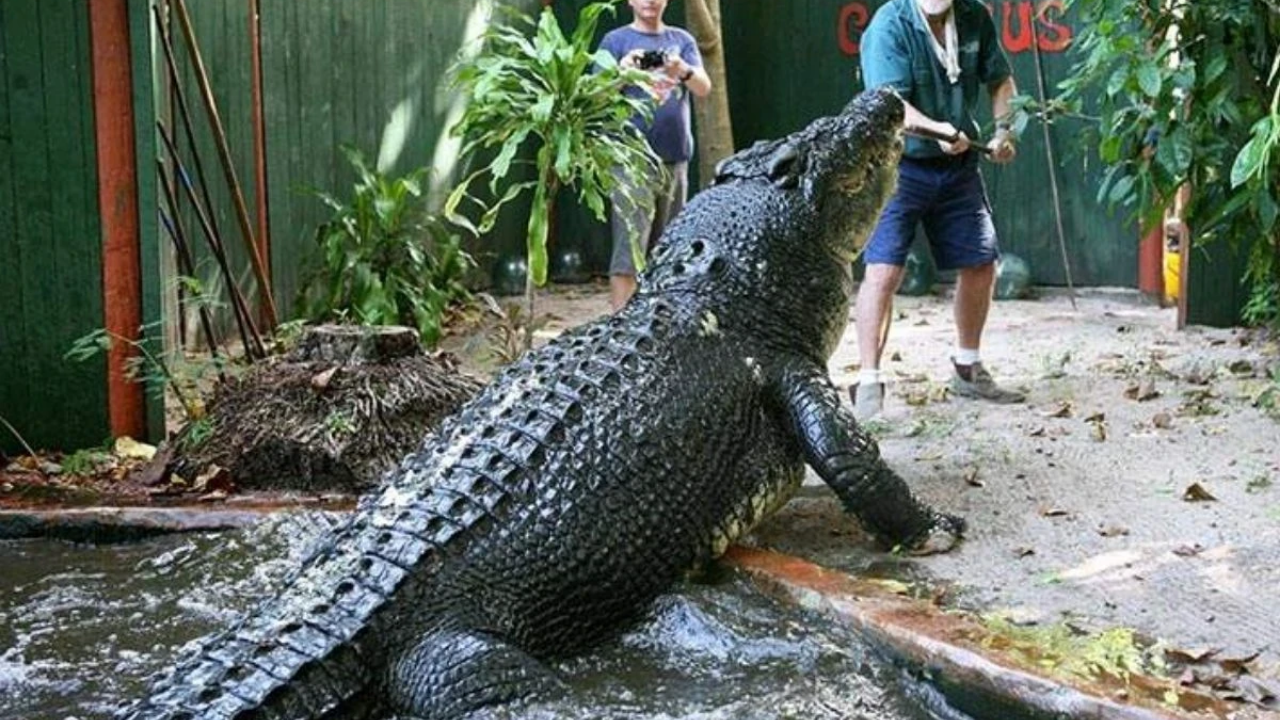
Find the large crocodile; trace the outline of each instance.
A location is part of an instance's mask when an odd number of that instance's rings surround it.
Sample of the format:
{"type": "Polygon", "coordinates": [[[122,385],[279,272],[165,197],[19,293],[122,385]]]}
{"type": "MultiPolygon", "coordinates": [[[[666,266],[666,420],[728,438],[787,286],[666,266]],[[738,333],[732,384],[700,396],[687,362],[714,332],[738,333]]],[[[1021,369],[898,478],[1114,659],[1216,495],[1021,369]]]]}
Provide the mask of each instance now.
{"type": "Polygon", "coordinates": [[[574,329],[507,368],[411,455],[277,597],[178,664],[148,698],[120,712],[129,720],[257,718],[460,718],[482,707],[554,694],[561,687],[544,662],[579,652],[616,633],[690,568],[710,560],[787,498],[801,482],[806,462],[830,485],[849,510],[886,543],[943,550],[956,542],[963,524],[918,502],[841,405],[824,367],[846,325],[853,260],[894,182],[903,111],[897,95],[884,91],[859,95],[840,115],[822,118],[792,136],[744,151],[722,164],[715,186],[698,195],[667,230],[633,300],[616,315],[574,329]]]}

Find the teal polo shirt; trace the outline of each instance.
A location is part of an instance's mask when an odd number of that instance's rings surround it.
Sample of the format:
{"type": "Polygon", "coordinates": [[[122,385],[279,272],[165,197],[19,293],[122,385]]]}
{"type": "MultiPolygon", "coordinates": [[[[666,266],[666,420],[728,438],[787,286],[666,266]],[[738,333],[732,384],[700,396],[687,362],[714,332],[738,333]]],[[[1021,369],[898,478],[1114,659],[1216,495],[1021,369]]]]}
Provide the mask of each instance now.
{"type": "MultiPolygon", "coordinates": [[[[949,122],[973,140],[980,137],[974,111],[979,98],[984,95],[984,88],[1009,76],[1011,69],[1001,48],[994,22],[986,7],[977,0],[955,0],[953,7],[959,44],[960,77],[955,84],[950,83],[945,70],[931,47],[930,32],[914,0],[890,0],[878,9],[861,38],[861,66],[865,87],[869,89],[886,85],[894,87],[908,103],[932,119],[949,122]]],[[[924,158],[942,156],[943,152],[935,141],[907,137],[904,153],[907,157],[924,158]]]]}

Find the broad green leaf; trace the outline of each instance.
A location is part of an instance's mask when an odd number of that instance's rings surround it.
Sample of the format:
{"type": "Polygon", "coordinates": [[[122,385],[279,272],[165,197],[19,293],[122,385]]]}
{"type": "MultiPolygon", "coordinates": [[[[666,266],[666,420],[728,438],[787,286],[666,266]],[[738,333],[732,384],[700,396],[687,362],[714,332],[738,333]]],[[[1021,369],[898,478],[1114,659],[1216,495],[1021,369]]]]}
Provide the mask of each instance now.
{"type": "Polygon", "coordinates": [[[1129,71],[1127,67],[1120,67],[1113,72],[1108,81],[1106,88],[1107,95],[1113,97],[1117,95],[1124,89],[1129,77],[1129,71]]]}
{"type": "Polygon", "coordinates": [[[1253,127],[1253,135],[1237,155],[1232,166],[1230,181],[1231,187],[1238,187],[1247,181],[1250,177],[1260,173],[1268,155],[1268,142],[1270,138],[1271,118],[1265,118],[1253,127]]]}
{"type": "Polygon", "coordinates": [[[1162,77],[1159,69],[1154,63],[1146,62],[1138,67],[1137,74],[1137,78],[1140,89],[1148,98],[1154,98],[1159,95],[1162,85],[1162,77]]]}
{"type": "Polygon", "coordinates": [[[1112,187],[1109,196],[1109,202],[1113,204],[1120,203],[1126,203],[1131,200],[1136,180],[1134,176],[1130,175],[1126,175],[1119,178],[1112,187]]]}
{"type": "Polygon", "coordinates": [[[1280,213],[1280,209],[1269,188],[1262,188],[1257,192],[1256,201],[1258,210],[1258,214],[1262,229],[1266,234],[1270,234],[1274,228],[1276,223],[1277,217],[1280,213]]]}

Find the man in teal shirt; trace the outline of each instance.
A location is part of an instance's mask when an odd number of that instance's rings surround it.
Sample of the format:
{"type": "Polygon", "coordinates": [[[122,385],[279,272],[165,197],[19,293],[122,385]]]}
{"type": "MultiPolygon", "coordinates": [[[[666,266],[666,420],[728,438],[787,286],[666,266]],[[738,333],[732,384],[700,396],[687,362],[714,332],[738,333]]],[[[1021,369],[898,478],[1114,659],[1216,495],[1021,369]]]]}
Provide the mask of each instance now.
{"type": "Polygon", "coordinates": [[[954,394],[1004,403],[1023,401],[1023,395],[999,387],[982,365],[979,348],[991,300],[999,247],[973,144],[981,134],[973,112],[984,86],[989,93],[996,130],[988,145],[992,162],[1007,163],[1017,154],[1009,124],[1009,100],[1017,90],[989,11],[977,0],[891,0],[879,8],[862,37],[861,62],[865,87],[893,86],[906,104],[905,124],[954,139],[949,142],[908,137],[900,166],[898,190],[885,208],[863,254],[866,271],[857,299],[856,315],[861,371],[852,393],[856,415],[863,420],[877,415],[883,408],[884,384],[879,367],[889,326],[892,298],[903,278],[905,261],[918,225],[922,223],[938,268],[958,270],[955,304],[956,342],[952,388],[954,394]]]}

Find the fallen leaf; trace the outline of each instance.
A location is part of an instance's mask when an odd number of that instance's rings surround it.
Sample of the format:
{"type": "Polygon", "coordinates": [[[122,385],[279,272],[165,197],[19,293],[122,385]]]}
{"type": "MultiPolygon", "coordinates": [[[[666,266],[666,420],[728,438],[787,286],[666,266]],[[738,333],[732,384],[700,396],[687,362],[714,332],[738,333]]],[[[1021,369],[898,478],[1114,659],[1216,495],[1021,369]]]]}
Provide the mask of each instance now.
{"type": "Polygon", "coordinates": [[[1176,555],[1183,557],[1193,557],[1203,552],[1204,548],[1199,543],[1188,545],[1181,545],[1173,549],[1172,552],[1176,555]]]}
{"type": "Polygon", "coordinates": [[[1175,662],[1188,663],[1200,663],[1212,657],[1221,651],[1221,648],[1209,647],[1191,649],[1174,647],[1165,647],[1165,654],[1168,659],[1175,662]]]}
{"type": "Polygon", "coordinates": [[[1141,402],[1150,400],[1160,396],[1160,392],[1156,390],[1154,380],[1147,378],[1138,383],[1127,388],[1124,393],[1127,398],[1141,402]]]}
{"type": "Polygon", "coordinates": [[[1217,662],[1222,668],[1228,672],[1237,673],[1246,673],[1249,671],[1248,664],[1257,659],[1260,655],[1260,651],[1256,651],[1246,656],[1224,657],[1218,658],[1217,662]]]}
{"type": "Polygon", "coordinates": [[[1050,506],[1046,506],[1041,508],[1039,512],[1042,517],[1060,517],[1069,515],[1068,511],[1064,509],[1050,506]]]}
{"type": "Polygon", "coordinates": [[[192,491],[212,494],[218,492],[225,494],[235,488],[229,471],[217,465],[212,465],[197,477],[192,487],[192,491]]]}
{"type": "Polygon", "coordinates": [[[1084,418],[1084,421],[1090,423],[1101,423],[1106,421],[1106,417],[1104,412],[1095,412],[1084,418]]]}
{"type": "Polygon", "coordinates": [[[964,480],[969,486],[976,487],[984,487],[985,483],[978,477],[979,473],[979,468],[970,468],[964,472],[964,480]]]}
{"type": "Polygon", "coordinates": [[[113,450],[113,452],[117,457],[127,459],[134,459],[148,461],[152,459],[157,451],[155,446],[137,442],[137,441],[127,436],[123,436],[116,439],[113,450]]]}
{"type": "Polygon", "coordinates": [[[335,366],[314,375],[311,379],[310,383],[313,388],[317,390],[323,390],[327,388],[340,366],[335,366]]]}
{"type": "Polygon", "coordinates": [[[1091,435],[1094,440],[1100,442],[1105,441],[1107,438],[1106,422],[1096,421],[1098,422],[1091,422],[1091,435]]]}
{"type": "Polygon", "coordinates": [[[1061,401],[1056,409],[1053,410],[1046,413],[1042,413],[1044,417],[1053,418],[1068,418],[1072,416],[1073,412],[1073,404],[1069,401],[1061,401]]]}
{"type": "Polygon", "coordinates": [[[1255,370],[1254,366],[1250,361],[1241,359],[1233,362],[1228,365],[1228,370],[1233,374],[1240,376],[1246,376],[1251,377],[1255,375],[1255,370]]]}
{"type": "Polygon", "coordinates": [[[929,401],[929,394],[927,390],[921,391],[916,391],[908,392],[903,395],[903,399],[906,404],[910,406],[917,407],[927,405],[929,401]]]}
{"type": "Polygon", "coordinates": [[[902,595],[907,595],[910,591],[910,586],[898,580],[882,578],[867,580],[872,583],[881,587],[885,590],[893,594],[902,595]]]}
{"type": "Polygon", "coordinates": [[[1199,482],[1192,484],[1185,489],[1182,498],[1184,501],[1193,502],[1200,502],[1215,501],[1218,499],[1207,491],[1199,482]]]}

